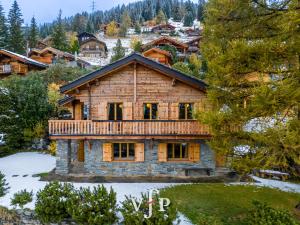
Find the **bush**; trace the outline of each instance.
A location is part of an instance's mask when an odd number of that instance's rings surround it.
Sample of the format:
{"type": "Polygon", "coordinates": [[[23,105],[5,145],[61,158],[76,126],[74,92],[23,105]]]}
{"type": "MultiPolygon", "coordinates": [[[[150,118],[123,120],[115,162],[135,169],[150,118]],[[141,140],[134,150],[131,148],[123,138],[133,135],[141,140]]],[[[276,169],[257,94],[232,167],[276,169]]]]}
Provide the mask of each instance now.
{"type": "Polygon", "coordinates": [[[275,209],[269,206],[265,203],[257,202],[259,201],[254,201],[253,203],[255,207],[253,211],[249,213],[247,220],[249,225],[271,225],[276,224],[281,225],[296,225],[298,224],[289,212],[285,210],[275,209]]]}
{"type": "Polygon", "coordinates": [[[142,202],[139,211],[136,211],[132,202],[132,200],[136,202],[138,206],[139,204],[138,198],[134,198],[130,196],[126,196],[126,200],[122,202],[122,207],[120,210],[124,218],[124,224],[127,225],[138,225],[143,224],[150,225],[154,225],[158,224],[163,225],[172,225],[173,223],[177,218],[177,209],[171,204],[166,210],[166,212],[162,212],[158,210],[160,210],[159,201],[159,196],[157,195],[156,194],[153,198],[153,214],[151,218],[147,219],[144,218],[144,214],[148,215],[149,211],[148,196],[144,194],[142,194],[142,202]]]}
{"type": "Polygon", "coordinates": [[[51,142],[48,149],[49,153],[53,156],[57,155],[56,154],[57,149],[57,145],[56,141],[51,141],[51,142]]]}
{"type": "Polygon", "coordinates": [[[9,188],[8,187],[8,183],[7,185],[6,180],[4,174],[3,175],[0,171],[0,197],[3,197],[6,193],[9,188]]]}
{"type": "Polygon", "coordinates": [[[81,188],[73,194],[68,203],[67,211],[71,215],[73,220],[80,224],[99,225],[113,224],[117,221],[117,217],[116,213],[117,209],[116,198],[116,194],[111,188],[109,193],[103,185],[101,186],[95,187],[92,191],[88,188],[81,188]]]}
{"type": "Polygon", "coordinates": [[[32,202],[33,198],[33,193],[32,191],[30,192],[25,191],[27,190],[23,190],[19,192],[14,194],[13,198],[11,200],[11,205],[15,206],[16,207],[18,206],[23,209],[24,205],[28,204],[28,203],[32,202]]]}
{"type": "Polygon", "coordinates": [[[35,211],[39,220],[45,223],[55,223],[60,222],[65,219],[71,217],[67,212],[67,203],[74,191],[73,185],[65,183],[66,184],[61,184],[57,182],[53,182],[48,184],[45,188],[37,193],[37,199],[35,207],[35,211]]]}

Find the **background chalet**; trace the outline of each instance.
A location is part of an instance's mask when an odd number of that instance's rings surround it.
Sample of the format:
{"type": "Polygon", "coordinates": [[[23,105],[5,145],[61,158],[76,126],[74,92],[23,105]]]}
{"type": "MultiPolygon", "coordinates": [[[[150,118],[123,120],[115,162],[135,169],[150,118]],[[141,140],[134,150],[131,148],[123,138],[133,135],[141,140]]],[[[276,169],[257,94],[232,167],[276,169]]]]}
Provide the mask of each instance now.
{"type": "Polygon", "coordinates": [[[49,127],[50,137],[57,141],[57,161],[56,174],[82,173],[95,174],[102,176],[133,176],[184,177],[209,175],[214,173],[215,169],[214,153],[205,142],[210,136],[208,127],[193,119],[193,113],[197,110],[209,109],[206,98],[206,84],[195,78],[186,75],[138,54],[134,54],[115,62],[62,87],[60,91],[68,96],[59,103],[69,108],[73,116],[72,120],[49,120],[49,127]]]}

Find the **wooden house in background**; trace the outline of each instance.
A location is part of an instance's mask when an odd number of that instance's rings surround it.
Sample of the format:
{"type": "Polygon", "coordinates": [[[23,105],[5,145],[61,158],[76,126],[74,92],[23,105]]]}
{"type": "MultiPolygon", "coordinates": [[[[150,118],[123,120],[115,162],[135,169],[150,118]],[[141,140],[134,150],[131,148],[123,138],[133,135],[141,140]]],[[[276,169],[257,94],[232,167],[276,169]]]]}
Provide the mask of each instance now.
{"type": "Polygon", "coordinates": [[[38,49],[34,49],[29,52],[29,57],[34,60],[50,65],[50,64],[54,64],[60,60],[64,61],[65,62],[70,62],[75,61],[75,57],[71,54],[66,52],[61,51],[52,47],[47,47],[45,48],[40,50],[38,49]]]}
{"type": "Polygon", "coordinates": [[[49,67],[45,64],[32,59],[16,53],[7,50],[1,49],[0,52],[0,78],[4,78],[12,74],[26,75],[28,72],[33,71],[43,70],[49,67]]]}
{"type": "Polygon", "coordinates": [[[83,32],[77,35],[77,36],[79,44],[81,44],[81,43],[86,41],[90,39],[97,39],[95,35],[87,32],[83,32]]]}
{"type": "Polygon", "coordinates": [[[83,57],[96,58],[103,57],[103,58],[107,57],[108,51],[107,47],[105,42],[98,40],[100,39],[94,38],[90,38],[80,43],[80,45],[79,56],[83,57]]]}
{"type": "Polygon", "coordinates": [[[38,40],[36,47],[35,45],[35,49],[37,49],[41,50],[47,48],[45,47],[49,47],[47,44],[40,40],[39,42],[38,40]]]}
{"type": "Polygon", "coordinates": [[[200,36],[195,38],[194,38],[191,40],[185,43],[187,45],[188,45],[187,53],[189,54],[194,53],[199,53],[200,51],[200,44],[202,37],[200,36]]]}
{"type": "Polygon", "coordinates": [[[142,46],[142,50],[145,51],[151,48],[156,47],[158,48],[166,46],[174,46],[176,49],[178,53],[180,53],[185,54],[188,48],[188,45],[184,43],[173,38],[168,37],[164,36],[159,38],[158,38],[154,40],[143,45],[142,46]]]}
{"type": "Polygon", "coordinates": [[[207,101],[206,90],[207,85],[199,79],[189,76],[162,64],[136,53],[128,56],[61,87],[61,92],[67,96],[60,103],[69,109],[72,114],[71,120],[49,120],[49,134],[51,139],[57,141],[57,154],[56,173],[62,175],[82,173],[86,175],[96,175],[106,177],[121,177],[125,179],[135,177],[141,178],[145,177],[180,178],[202,177],[213,176],[216,168],[214,154],[206,142],[211,136],[209,128],[195,120],[194,113],[203,110],[209,110],[210,106],[207,101]]]}
{"type": "Polygon", "coordinates": [[[143,53],[144,56],[148,58],[150,58],[158,62],[163,64],[168,65],[172,64],[172,56],[170,52],[157,48],[151,48],[143,53]]]}
{"type": "Polygon", "coordinates": [[[176,27],[170,24],[159,24],[161,25],[154,26],[151,30],[151,32],[159,34],[170,34],[170,33],[175,31],[176,27]]]}

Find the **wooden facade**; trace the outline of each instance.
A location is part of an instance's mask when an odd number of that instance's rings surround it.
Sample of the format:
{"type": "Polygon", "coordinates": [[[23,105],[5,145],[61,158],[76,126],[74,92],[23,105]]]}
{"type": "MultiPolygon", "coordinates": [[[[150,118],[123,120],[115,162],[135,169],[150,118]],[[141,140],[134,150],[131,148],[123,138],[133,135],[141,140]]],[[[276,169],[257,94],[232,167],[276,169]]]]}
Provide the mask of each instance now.
{"type": "Polygon", "coordinates": [[[159,62],[160,63],[164,64],[169,65],[172,63],[172,55],[167,51],[157,48],[151,48],[143,53],[144,56],[148,58],[150,58],[159,62]]]}
{"type": "Polygon", "coordinates": [[[90,38],[86,40],[81,42],[80,45],[79,56],[86,57],[98,58],[99,57],[107,57],[108,50],[106,45],[105,42],[101,41],[96,38],[90,38]]]}
{"type": "Polygon", "coordinates": [[[173,38],[167,37],[161,37],[159,38],[154,40],[150,42],[143,45],[142,46],[142,50],[144,51],[149,50],[149,49],[154,47],[159,48],[166,46],[174,46],[176,49],[178,54],[185,54],[188,48],[188,45],[173,38]]]}
{"type": "Polygon", "coordinates": [[[61,60],[66,62],[70,62],[75,61],[75,57],[71,54],[66,52],[61,51],[52,47],[47,47],[45,48],[40,50],[36,49],[34,49],[29,52],[29,56],[30,58],[39,62],[44,63],[50,65],[50,64],[54,64],[58,61],[61,60]]]}
{"type": "Polygon", "coordinates": [[[44,64],[26,57],[22,55],[9,51],[5,50],[1,49],[3,50],[0,50],[0,78],[4,78],[12,74],[26,75],[27,73],[31,71],[42,70],[47,68],[47,65],[44,64]]]}
{"type": "Polygon", "coordinates": [[[187,43],[188,47],[187,51],[189,54],[194,53],[199,53],[200,49],[200,43],[202,38],[203,37],[199,36],[195,38],[194,38],[191,40],[185,43],[186,45],[187,43]]]}
{"type": "Polygon", "coordinates": [[[175,31],[175,27],[173,25],[169,24],[159,24],[161,25],[154,26],[151,30],[151,32],[156,33],[162,34],[163,33],[170,33],[175,31]]]}
{"type": "MultiPolygon", "coordinates": [[[[49,121],[49,132],[51,140],[58,140],[60,160],[64,157],[67,150],[60,146],[70,146],[67,141],[85,141],[86,157],[77,151],[77,161],[101,151],[101,160],[93,156],[93,160],[84,160],[85,166],[90,173],[108,174],[112,176],[134,175],[139,174],[148,175],[153,173],[159,176],[168,168],[178,167],[178,171],[172,175],[189,173],[188,169],[209,169],[214,166],[213,160],[206,156],[202,159],[201,148],[208,148],[205,144],[205,140],[209,139],[211,135],[209,128],[194,119],[194,113],[210,109],[206,95],[206,84],[199,80],[188,76],[167,66],[135,53],[62,87],[60,91],[68,96],[60,102],[72,112],[72,120],[60,120],[54,119],[49,121]],[[119,166],[129,165],[126,171],[120,172],[119,166]],[[140,169],[141,165],[136,163],[145,163],[145,170],[140,169]],[[171,163],[175,163],[165,166],[160,163],[171,163]],[[156,156],[150,157],[150,153],[156,156]],[[155,172],[156,168],[160,170],[155,172]],[[154,164],[155,168],[151,169],[154,164]]],[[[64,166],[56,169],[62,173],[67,173],[64,166]]],[[[56,165],[60,166],[69,161],[61,161],[56,165]]]]}

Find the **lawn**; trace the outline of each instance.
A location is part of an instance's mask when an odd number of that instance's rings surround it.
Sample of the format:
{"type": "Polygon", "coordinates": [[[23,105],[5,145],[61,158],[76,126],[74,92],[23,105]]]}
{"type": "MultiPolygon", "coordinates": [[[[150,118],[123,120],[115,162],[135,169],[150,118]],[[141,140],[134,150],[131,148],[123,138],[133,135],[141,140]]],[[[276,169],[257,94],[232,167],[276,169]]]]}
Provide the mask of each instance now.
{"type": "Polygon", "coordinates": [[[241,220],[245,217],[246,213],[253,208],[252,201],[257,200],[268,203],[275,208],[288,209],[296,218],[300,219],[300,213],[295,211],[295,207],[300,201],[300,194],[285,192],[274,189],[245,185],[235,185],[213,184],[192,184],[190,185],[183,185],[171,187],[166,189],[161,192],[162,196],[170,198],[171,202],[175,202],[178,206],[178,210],[187,216],[194,224],[198,224],[203,216],[208,217],[212,216],[221,221],[226,225],[245,224],[241,220]]]}

